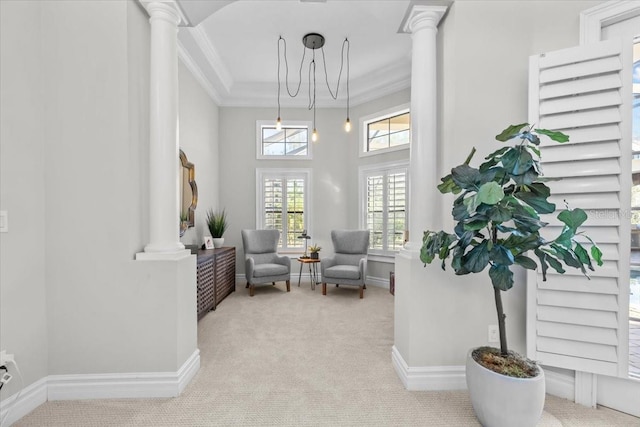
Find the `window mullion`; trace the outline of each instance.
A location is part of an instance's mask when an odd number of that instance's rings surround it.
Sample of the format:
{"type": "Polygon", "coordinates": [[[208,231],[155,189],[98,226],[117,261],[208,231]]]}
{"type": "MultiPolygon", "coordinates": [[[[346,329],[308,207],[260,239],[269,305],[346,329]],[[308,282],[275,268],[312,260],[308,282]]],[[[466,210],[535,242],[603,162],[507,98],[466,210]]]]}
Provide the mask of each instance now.
{"type": "Polygon", "coordinates": [[[283,177],[283,194],[282,211],[283,209],[282,218],[282,231],[281,235],[282,243],[282,248],[287,250],[288,246],[288,222],[289,218],[288,209],[288,196],[289,198],[288,189],[288,177],[283,177]]]}
{"type": "Polygon", "coordinates": [[[388,220],[389,216],[388,189],[388,172],[384,172],[382,181],[383,187],[383,195],[382,199],[383,207],[383,225],[382,229],[383,233],[383,237],[382,241],[383,245],[383,250],[388,252],[388,220]]]}

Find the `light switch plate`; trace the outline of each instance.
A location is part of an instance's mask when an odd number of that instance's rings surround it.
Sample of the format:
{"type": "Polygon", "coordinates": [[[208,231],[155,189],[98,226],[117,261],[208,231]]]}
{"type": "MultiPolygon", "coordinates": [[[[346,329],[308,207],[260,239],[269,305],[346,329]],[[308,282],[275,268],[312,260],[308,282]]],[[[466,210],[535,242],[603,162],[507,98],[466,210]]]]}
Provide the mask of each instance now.
{"type": "Polygon", "coordinates": [[[0,211],[0,232],[8,232],[8,212],[6,211],[0,211]]]}

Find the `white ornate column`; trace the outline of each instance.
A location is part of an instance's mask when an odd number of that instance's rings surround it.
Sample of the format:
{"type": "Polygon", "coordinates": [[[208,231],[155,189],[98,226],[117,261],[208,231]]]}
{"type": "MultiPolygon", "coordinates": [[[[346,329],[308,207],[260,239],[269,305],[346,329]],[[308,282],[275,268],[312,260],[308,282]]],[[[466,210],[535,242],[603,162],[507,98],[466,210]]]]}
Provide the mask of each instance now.
{"type": "Polygon", "coordinates": [[[436,188],[439,182],[437,164],[438,156],[437,125],[437,27],[448,7],[442,6],[411,5],[401,28],[412,36],[411,127],[412,136],[410,152],[409,199],[409,241],[395,258],[395,287],[394,344],[392,351],[392,363],[405,387],[411,390],[431,390],[464,388],[464,376],[457,367],[452,371],[444,366],[451,364],[443,356],[439,342],[449,341],[451,337],[443,337],[449,330],[441,327],[443,319],[450,318],[440,310],[449,308],[441,301],[449,301],[439,265],[425,269],[419,258],[423,232],[428,229],[438,229],[442,226],[440,193],[436,188]]]}
{"type": "Polygon", "coordinates": [[[411,105],[411,132],[409,192],[409,240],[404,249],[413,252],[419,252],[422,241],[423,232],[428,229],[439,229],[442,225],[440,205],[440,194],[436,187],[439,183],[437,164],[438,157],[437,138],[437,77],[436,73],[437,55],[437,26],[448,7],[442,6],[413,5],[403,24],[404,31],[412,35],[411,105]]]}
{"type": "Polygon", "coordinates": [[[151,32],[150,83],[150,147],[149,160],[150,174],[149,191],[150,205],[149,214],[150,242],[144,247],[144,253],[136,254],[136,259],[169,259],[183,256],[189,253],[179,239],[179,218],[180,214],[178,168],[179,149],[178,140],[178,68],[177,39],[178,25],[181,19],[179,11],[174,1],[148,0],[141,1],[150,16],[151,32]]]}

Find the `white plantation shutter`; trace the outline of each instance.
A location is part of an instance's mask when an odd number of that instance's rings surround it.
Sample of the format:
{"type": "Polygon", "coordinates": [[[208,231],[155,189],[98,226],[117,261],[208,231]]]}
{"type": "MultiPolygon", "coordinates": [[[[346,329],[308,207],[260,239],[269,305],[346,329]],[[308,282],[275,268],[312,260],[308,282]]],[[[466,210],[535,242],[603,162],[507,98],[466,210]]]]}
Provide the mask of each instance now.
{"type": "Polygon", "coordinates": [[[384,174],[378,174],[367,177],[366,222],[366,228],[370,230],[371,234],[371,239],[370,247],[374,249],[384,250],[383,232],[384,228],[384,213],[385,209],[384,196],[384,174]]]}
{"type": "Polygon", "coordinates": [[[361,202],[363,207],[364,221],[360,224],[371,232],[370,243],[370,249],[375,253],[382,253],[400,250],[404,242],[404,234],[407,227],[407,202],[408,174],[406,165],[393,164],[374,167],[366,170],[361,170],[361,182],[364,186],[364,198],[361,202]]]}
{"type": "MultiPolygon", "coordinates": [[[[530,122],[541,128],[559,130],[569,135],[570,141],[561,145],[543,138],[541,146],[543,175],[563,179],[549,183],[552,194],[551,200],[561,210],[568,203],[570,208],[579,207],[587,211],[589,218],[582,228],[599,246],[603,252],[604,265],[590,272],[591,281],[584,277],[579,270],[567,266],[564,276],[549,269],[546,283],[539,272],[528,272],[527,308],[527,354],[544,365],[613,376],[627,376],[628,362],[628,321],[631,175],[630,100],[624,99],[622,94],[630,94],[631,72],[623,79],[623,70],[631,70],[631,52],[623,51],[621,41],[608,41],[549,53],[530,58],[530,122]]],[[[543,218],[551,224],[542,234],[548,238],[555,238],[563,227],[556,213],[543,218]]]]}
{"type": "Polygon", "coordinates": [[[257,209],[256,224],[258,229],[276,229],[280,231],[279,249],[286,250],[304,248],[304,241],[298,238],[304,230],[308,228],[309,216],[309,210],[307,206],[309,182],[310,176],[308,171],[291,169],[282,170],[274,169],[256,169],[257,181],[257,209]]]}

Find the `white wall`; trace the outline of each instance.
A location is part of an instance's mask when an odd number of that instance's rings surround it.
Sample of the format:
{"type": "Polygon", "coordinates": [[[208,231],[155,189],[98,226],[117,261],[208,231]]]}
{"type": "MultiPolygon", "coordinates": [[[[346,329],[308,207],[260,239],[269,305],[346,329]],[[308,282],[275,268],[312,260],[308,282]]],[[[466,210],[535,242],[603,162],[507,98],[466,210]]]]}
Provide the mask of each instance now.
{"type": "MultiPolygon", "coordinates": [[[[1,1],[0,7],[0,209],[9,213],[9,232],[0,234],[0,349],[14,354],[27,385],[47,375],[47,316],[45,278],[45,191],[42,89],[42,62],[39,54],[41,38],[39,2],[1,1]]],[[[2,389],[0,401],[18,391],[19,381],[15,380],[2,389]]]]}
{"type": "Polygon", "coordinates": [[[220,175],[218,149],[218,108],[185,66],[180,61],[179,68],[179,135],[180,146],[189,160],[195,167],[195,178],[198,190],[198,202],[195,212],[195,226],[187,230],[181,240],[185,244],[202,244],[204,235],[210,235],[206,223],[206,211],[211,208],[216,209],[219,205],[219,197],[218,190],[220,175]]]}

